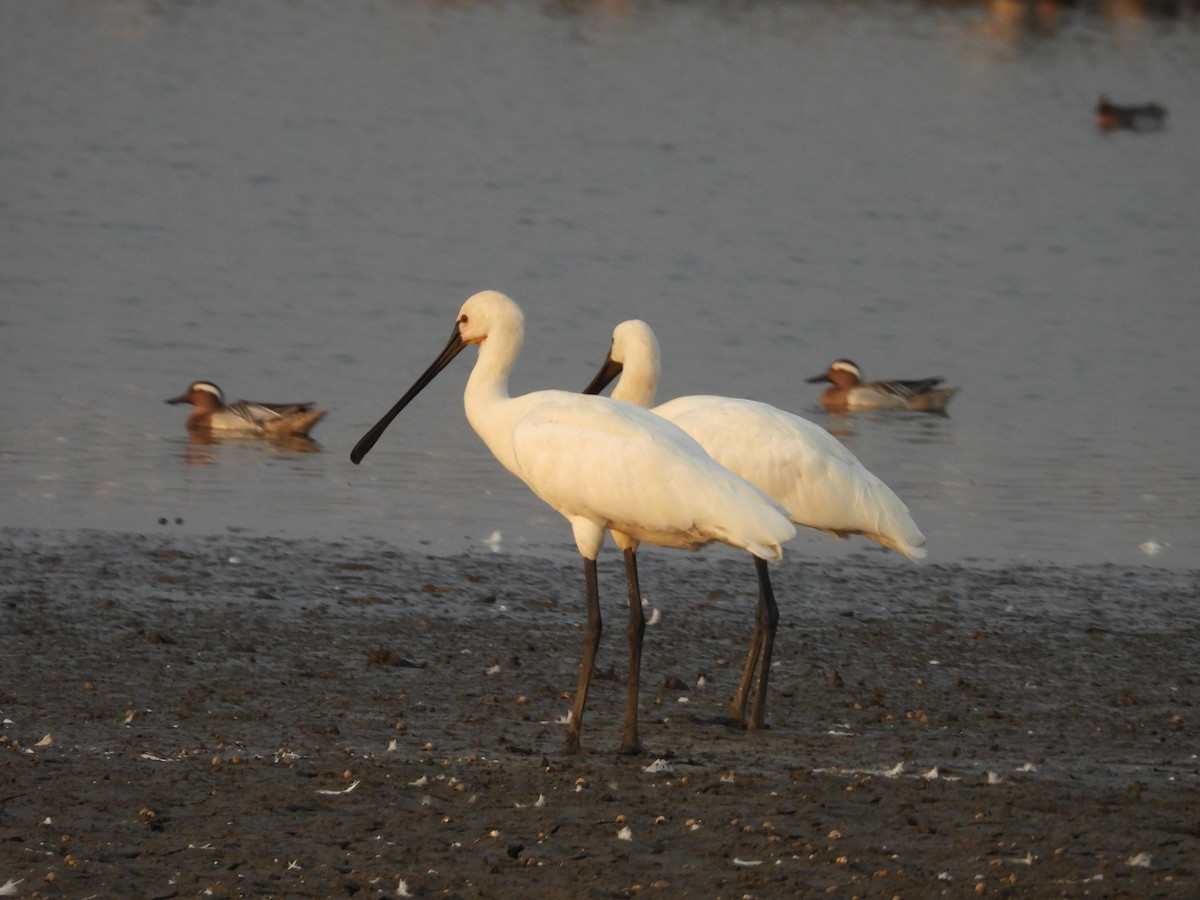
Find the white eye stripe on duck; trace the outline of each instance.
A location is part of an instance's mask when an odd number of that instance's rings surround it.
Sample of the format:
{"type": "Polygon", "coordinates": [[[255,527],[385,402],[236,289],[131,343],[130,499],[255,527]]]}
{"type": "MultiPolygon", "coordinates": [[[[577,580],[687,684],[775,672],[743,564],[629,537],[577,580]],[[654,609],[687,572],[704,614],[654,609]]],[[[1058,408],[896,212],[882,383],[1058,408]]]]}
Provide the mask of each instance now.
{"type": "Polygon", "coordinates": [[[861,373],[856,364],[848,360],[839,360],[831,364],[830,371],[845,371],[861,377],[861,373]]]}
{"type": "Polygon", "coordinates": [[[207,382],[197,382],[192,385],[193,390],[201,391],[211,393],[219,399],[223,399],[223,393],[220,388],[214,384],[207,382]]]}

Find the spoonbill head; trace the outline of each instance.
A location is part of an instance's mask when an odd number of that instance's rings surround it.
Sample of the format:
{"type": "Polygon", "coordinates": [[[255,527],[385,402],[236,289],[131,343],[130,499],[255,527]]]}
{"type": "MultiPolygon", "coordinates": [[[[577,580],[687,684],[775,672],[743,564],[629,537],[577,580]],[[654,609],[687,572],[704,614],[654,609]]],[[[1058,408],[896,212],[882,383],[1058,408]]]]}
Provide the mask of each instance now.
{"type": "MultiPolygon", "coordinates": [[[[805,419],[761,402],[716,396],[699,395],[679,398],[654,407],[652,411],[687,431],[717,462],[749,481],[782,505],[792,522],[841,537],[860,534],[917,561],[925,556],[925,539],[902,501],[831,434],[805,419]]],[[[642,320],[628,320],[615,327],[609,354],[585,393],[597,393],[620,376],[612,396],[647,408],[653,404],[662,365],[659,344],[651,328],[642,320]]],[[[766,567],[756,564],[760,585],[756,631],[733,706],[733,718],[744,722],[746,700],[755,667],[762,666],[749,724],[753,729],[763,724],[770,657],[778,615],[766,567]]]]}
{"type": "MultiPolygon", "coordinates": [[[[478,345],[478,355],[463,396],[467,420],[500,463],[567,519],[584,563],[588,620],[580,682],[568,727],[566,750],[579,750],[579,732],[601,627],[594,564],[608,529],[623,536],[628,543],[642,542],[694,550],[715,540],[748,551],[760,560],[777,560],[796,530],[778,504],[746,481],[713,461],[693,438],[668,421],[632,404],[549,389],[514,397],[508,394],[509,376],[523,343],[524,317],[516,302],[499,292],[484,291],[470,297],[461,308],[446,347],[386,415],[363,436],[350,455],[358,464],[394,419],[467,345],[478,345]]],[[[637,750],[636,711],[627,698],[624,750],[637,750]]]]}

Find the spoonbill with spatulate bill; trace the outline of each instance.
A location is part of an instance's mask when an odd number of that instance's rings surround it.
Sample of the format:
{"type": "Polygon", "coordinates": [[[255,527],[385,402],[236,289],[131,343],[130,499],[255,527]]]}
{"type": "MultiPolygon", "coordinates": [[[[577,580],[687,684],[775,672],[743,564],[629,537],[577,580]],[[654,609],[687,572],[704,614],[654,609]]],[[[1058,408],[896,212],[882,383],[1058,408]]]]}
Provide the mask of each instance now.
{"type": "MultiPolygon", "coordinates": [[[[822,428],[802,418],[760,402],[716,396],[687,396],[653,407],[653,412],[686,430],[718,463],[749,481],[784,507],[792,522],[839,536],[862,535],[917,561],[925,556],[925,539],[904,504],[884,482],[867,470],[847,448],[822,428]]],[[[584,392],[597,394],[620,375],[612,396],[648,408],[653,404],[661,369],[660,346],[651,328],[642,320],[628,320],[615,327],[610,351],[600,371],[584,392]]],[[[760,584],[755,632],[731,709],[732,718],[754,729],[763,727],[770,665],[778,614],[767,568],[757,556],[755,564],[760,584]],[[745,716],[746,700],[756,666],[760,671],[748,723],[745,716]]]]}
{"type": "MultiPolygon", "coordinates": [[[[635,547],[637,542],[691,549],[716,541],[749,551],[759,560],[779,560],[782,543],[794,537],[795,529],[779,505],[743,479],[714,462],[691,437],[666,420],[632,404],[562,391],[541,391],[510,397],[507,382],[523,343],[524,316],[515,302],[501,293],[486,290],[469,298],[461,308],[446,348],[395,405],[355,446],[350,459],[358,464],[395,418],[467,344],[480,348],[463,397],[469,423],[502,465],[569,521],[584,564],[587,622],[580,675],[563,750],[578,752],[584,710],[601,631],[595,562],[608,528],[635,547]]],[[[640,746],[637,727],[638,669],[632,664],[627,681],[626,718],[621,751],[636,752],[640,746]]],[[[632,551],[626,553],[628,577],[637,584],[632,551]]],[[[636,612],[641,614],[639,591],[636,612]]]]}

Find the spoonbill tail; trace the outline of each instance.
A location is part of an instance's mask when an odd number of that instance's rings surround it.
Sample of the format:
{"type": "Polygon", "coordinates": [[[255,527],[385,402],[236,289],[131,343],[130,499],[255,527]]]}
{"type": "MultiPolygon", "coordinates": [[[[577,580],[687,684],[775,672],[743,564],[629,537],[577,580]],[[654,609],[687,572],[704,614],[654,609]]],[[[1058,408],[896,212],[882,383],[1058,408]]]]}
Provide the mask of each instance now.
{"type": "MultiPolygon", "coordinates": [[[[479,344],[479,352],[464,393],[466,418],[500,463],[570,522],[584,568],[587,621],[578,687],[568,723],[564,751],[578,752],[584,710],[602,627],[596,577],[596,559],[608,528],[635,547],[638,541],[693,550],[716,540],[750,552],[759,560],[779,560],[782,543],[794,537],[795,529],[780,506],[756,488],[713,461],[690,436],[666,420],[632,404],[549,389],[511,398],[507,383],[524,338],[523,314],[513,299],[492,290],[471,296],[462,306],[446,348],[395,405],[356,445],[350,457],[357,465],[396,416],[466,345],[479,344]]],[[[638,670],[632,665],[627,682],[626,713],[622,752],[639,750],[637,724],[638,670]]],[[[632,550],[626,551],[632,626],[636,568],[632,550]]],[[[642,615],[638,591],[637,614],[642,615]]]]}
{"type": "MultiPolygon", "coordinates": [[[[684,396],[652,408],[653,412],[677,425],[695,439],[717,462],[749,481],[784,507],[792,522],[844,538],[856,533],[918,561],[925,556],[925,539],[902,502],[884,482],[867,470],[847,448],[821,427],[792,414],[760,402],[716,396],[684,396]]],[[[611,348],[602,368],[584,393],[598,393],[620,374],[620,380],[611,396],[644,407],[652,407],[661,369],[659,344],[651,328],[641,320],[628,320],[614,328],[611,348]]],[[[767,567],[755,559],[760,588],[755,632],[730,712],[735,720],[757,730],[763,726],[769,671],[778,615],[767,567]],[[748,724],[745,717],[745,706],[755,667],[761,667],[748,724]]]]}

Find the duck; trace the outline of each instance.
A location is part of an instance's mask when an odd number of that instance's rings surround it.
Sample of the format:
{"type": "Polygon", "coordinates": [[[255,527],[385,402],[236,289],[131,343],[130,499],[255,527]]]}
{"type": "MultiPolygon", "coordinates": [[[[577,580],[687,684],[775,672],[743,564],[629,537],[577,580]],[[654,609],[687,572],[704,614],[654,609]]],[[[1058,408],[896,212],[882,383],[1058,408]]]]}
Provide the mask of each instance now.
{"type": "Polygon", "coordinates": [[[913,380],[891,380],[864,382],[860,368],[851,360],[842,358],[832,362],[824,373],[807,379],[807,383],[829,382],[833,385],[822,393],[819,402],[827,410],[833,412],[864,410],[910,410],[945,414],[946,406],[959,389],[939,387],[944,379],[940,377],[929,377],[913,380]]]}
{"type": "Polygon", "coordinates": [[[1106,94],[1102,94],[1095,108],[1097,127],[1102,131],[1125,129],[1137,131],[1148,131],[1160,129],[1164,126],[1167,113],[1165,108],[1154,102],[1138,105],[1120,105],[1113,103],[1106,94]]]}
{"type": "Polygon", "coordinates": [[[306,436],[313,426],[324,417],[325,412],[313,409],[312,402],[284,404],[266,403],[242,400],[226,405],[222,389],[211,381],[197,381],[190,384],[183,394],[165,401],[170,404],[190,403],[194,408],[185,421],[187,429],[192,432],[218,431],[227,433],[273,437],[306,436]]]}

